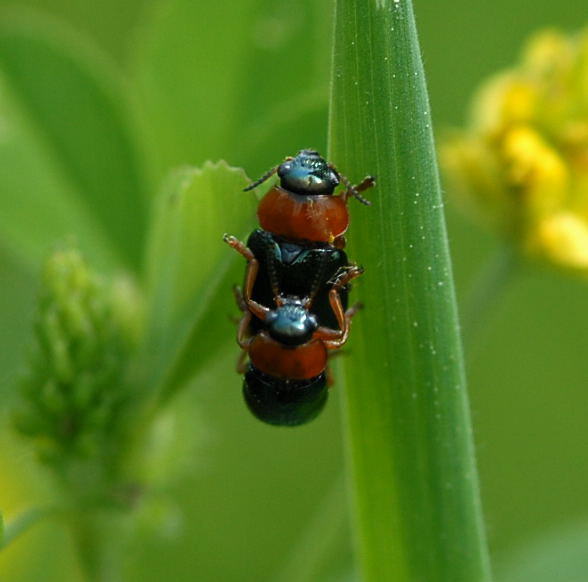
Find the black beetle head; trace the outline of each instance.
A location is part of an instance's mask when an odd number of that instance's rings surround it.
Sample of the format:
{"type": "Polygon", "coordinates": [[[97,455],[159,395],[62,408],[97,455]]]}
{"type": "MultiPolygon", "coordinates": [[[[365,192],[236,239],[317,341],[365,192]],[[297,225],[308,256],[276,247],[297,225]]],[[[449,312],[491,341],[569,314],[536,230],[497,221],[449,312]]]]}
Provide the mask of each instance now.
{"type": "Polygon", "coordinates": [[[292,346],[297,346],[308,342],[318,327],[318,322],[316,316],[309,312],[304,302],[297,299],[286,299],[282,304],[268,314],[264,322],[270,336],[277,341],[285,345],[292,346]]]}
{"type": "Polygon", "coordinates": [[[278,168],[278,175],[281,181],[279,185],[286,190],[299,194],[307,195],[332,194],[335,188],[340,182],[339,177],[336,172],[332,169],[324,158],[317,151],[304,149],[300,151],[295,157],[282,163],[278,168]]]}

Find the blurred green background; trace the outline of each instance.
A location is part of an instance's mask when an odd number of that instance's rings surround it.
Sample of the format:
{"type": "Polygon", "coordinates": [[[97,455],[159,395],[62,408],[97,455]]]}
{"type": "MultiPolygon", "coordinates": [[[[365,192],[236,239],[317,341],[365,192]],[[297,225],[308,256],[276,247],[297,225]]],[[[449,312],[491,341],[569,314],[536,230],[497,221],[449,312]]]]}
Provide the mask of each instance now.
{"type": "MultiPolygon", "coordinates": [[[[216,7],[188,0],[105,0],[95,3],[79,0],[1,0],[0,27],[10,29],[17,8],[19,23],[49,21],[89,50],[97,61],[118,69],[130,116],[129,132],[137,146],[137,168],[149,197],[172,166],[221,158],[244,167],[252,178],[301,146],[325,148],[331,4],[327,2],[302,2],[295,10],[288,1],[243,0],[216,7]],[[217,70],[217,58],[234,64],[232,69],[217,70]]],[[[291,431],[265,427],[250,417],[241,402],[239,378],[232,371],[236,350],[229,331],[226,347],[173,405],[178,434],[177,461],[183,472],[167,489],[167,506],[153,508],[154,517],[131,550],[128,580],[220,580],[225,581],[296,580],[307,559],[316,561],[313,580],[341,580],[353,569],[340,480],[344,457],[339,424],[340,394],[334,389],[326,413],[312,425],[291,431]]],[[[484,506],[491,548],[499,573],[528,542],[559,530],[585,536],[588,517],[588,433],[586,428],[588,360],[583,352],[588,342],[587,283],[529,266],[515,276],[472,344],[466,345],[470,391],[484,506]]],[[[585,23],[588,14],[582,2],[453,1],[414,0],[437,135],[465,120],[470,96],[484,78],[514,61],[527,35],[547,26],[572,31],[585,23]]],[[[8,521],[19,510],[50,495],[50,488],[26,444],[10,434],[6,414],[15,399],[14,385],[23,368],[39,265],[38,259],[25,260],[0,231],[0,394],[1,398],[0,505],[8,521]]],[[[0,197],[11,197],[18,183],[48,198],[59,189],[63,177],[47,150],[46,136],[33,131],[26,111],[2,81],[0,88],[0,197]],[[15,163],[11,139],[18,145],[19,163],[15,163]]],[[[57,524],[43,524],[0,554],[0,578],[12,581],[80,579],[68,537],[57,524]]],[[[459,299],[463,299],[476,275],[495,250],[497,241],[461,216],[449,200],[447,212],[459,299]]],[[[35,221],[44,219],[25,198],[13,201],[35,221]]],[[[0,45],[0,75],[6,66],[0,45]]],[[[227,314],[232,301],[227,288],[227,314]]]]}

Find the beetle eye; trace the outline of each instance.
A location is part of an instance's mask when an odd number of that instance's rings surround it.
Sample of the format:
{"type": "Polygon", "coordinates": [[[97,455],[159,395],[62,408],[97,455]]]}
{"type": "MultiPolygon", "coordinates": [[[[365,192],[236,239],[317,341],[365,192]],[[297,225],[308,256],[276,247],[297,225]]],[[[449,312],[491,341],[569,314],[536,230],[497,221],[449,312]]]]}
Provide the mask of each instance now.
{"type": "Polygon", "coordinates": [[[276,311],[271,311],[266,315],[265,322],[265,323],[269,325],[273,323],[277,320],[278,316],[278,312],[276,311]]]}
{"type": "Polygon", "coordinates": [[[292,165],[289,161],[285,163],[281,164],[278,170],[278,174],[280,177],[292,171],[292,165]]]}

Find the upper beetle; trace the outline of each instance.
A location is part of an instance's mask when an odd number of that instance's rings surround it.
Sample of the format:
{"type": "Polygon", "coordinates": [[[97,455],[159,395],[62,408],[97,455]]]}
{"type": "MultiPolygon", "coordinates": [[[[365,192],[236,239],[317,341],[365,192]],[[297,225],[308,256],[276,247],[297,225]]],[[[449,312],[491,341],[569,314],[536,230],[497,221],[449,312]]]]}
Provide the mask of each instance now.
{"type": "Polygon", "coordinates": [[[280,165],[276,166],[246,188],[245,191],[253,189],[277,173],[280,180],[279,184],[271,188],[259,203],[257,214],[261,227],[265,230],[291,240],[303,240],[344,246],[343,235],[348,228],[349,220],[347,201],[351,195],[367,206],[371,203],[359,194],[375,184],[374,177],[368,176],[359,185],[352,185],[346,177],[338,171],[336,167],[325,159],[315,150],[303,149],[295,157],[287,157],[280,165]],[[335,195],[334,191],[341,183],[346,187],[340,195],[335,195]]]}

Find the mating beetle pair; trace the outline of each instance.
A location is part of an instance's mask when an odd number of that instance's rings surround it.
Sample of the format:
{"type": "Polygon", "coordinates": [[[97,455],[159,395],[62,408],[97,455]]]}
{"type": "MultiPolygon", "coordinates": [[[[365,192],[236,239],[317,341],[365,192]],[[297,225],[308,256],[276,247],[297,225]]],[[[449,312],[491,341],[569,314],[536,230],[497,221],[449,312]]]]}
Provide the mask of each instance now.
{"type": "Polygon", "coordinates": [[[349,283],[364,272],[359,266],[349,263],[344,248],[344,235],[350,222],[346,203],[351,196],[366,204],[370,204],[360,193],[375,184],[373,178],[368,177],[355,187],[316,151],[304,149],[292,158],[288,158],[245,189],[251,190],[277,173],[280,179],[279,185],[273,186],[259,203],[257,215],[262,229],[256,229],[245,244],[229,234],[223,239],[248,261],[243,290],[235,289],[237,303],[243,314],[239,324],[237,340],[243,351],[238,368],[245,375],[243,389],[245,400],[252,413],[261,420],[270,424],[293,426],[305,423],[316,417],[324,407],[328,394],[328,357],[347,341],[351,319],[361,306],[357,304],[347,309],[349,283]],[[341,182],[346,188],[341,194],[335,195],[334,190],[341,182]],[[243,363],[248,355],[249,364],[243,363]]]}

